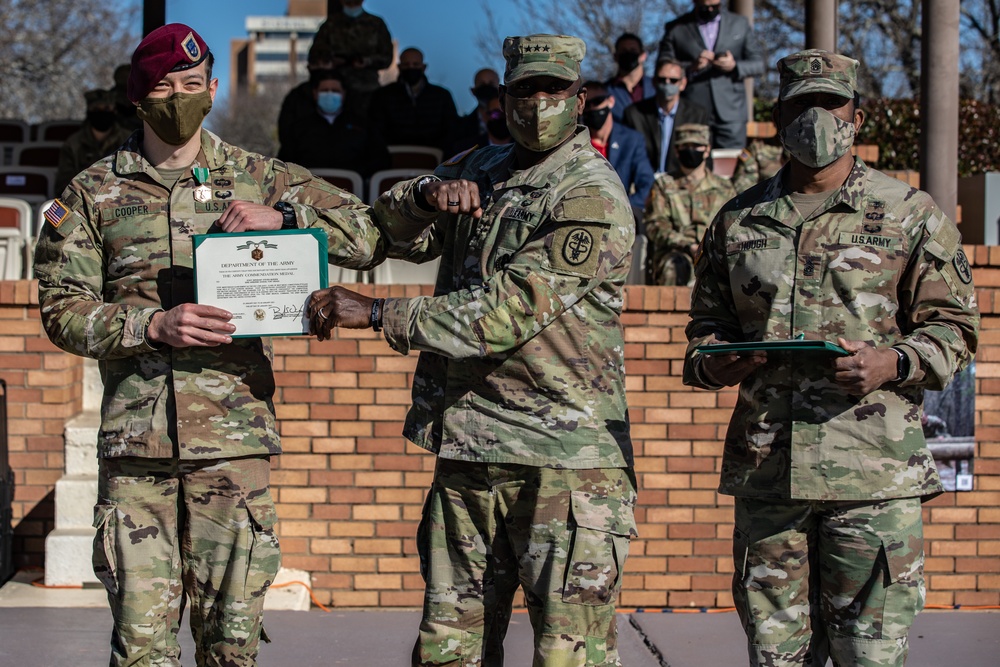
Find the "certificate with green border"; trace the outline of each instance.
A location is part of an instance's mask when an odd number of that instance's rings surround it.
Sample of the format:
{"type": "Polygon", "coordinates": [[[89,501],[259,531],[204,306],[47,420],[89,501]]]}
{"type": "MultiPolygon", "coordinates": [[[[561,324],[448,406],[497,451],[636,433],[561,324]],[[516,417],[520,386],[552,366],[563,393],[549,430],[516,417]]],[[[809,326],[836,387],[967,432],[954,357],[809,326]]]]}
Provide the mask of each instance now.
{"type": "Polygon", "coordinates": [[[748,342],[701,345],[695,349],[702,354],[719,354],[761,351],[800,353],[808,353],[838,356],[845,356],[849,354],[845,349],[836,344],[819,340],[776,340],[748,342]]]}
{"type": "Polygon", "coordinates": [[[314,291],[328,287],[327,237],[323,231],[315,229],[284,230],[194,235],[195,302],[225,309],[233,314],[232,323],[237,327],[233,337],[284,336],[309,334],[309,324],[306,308],[310,294],[314,291]]]}

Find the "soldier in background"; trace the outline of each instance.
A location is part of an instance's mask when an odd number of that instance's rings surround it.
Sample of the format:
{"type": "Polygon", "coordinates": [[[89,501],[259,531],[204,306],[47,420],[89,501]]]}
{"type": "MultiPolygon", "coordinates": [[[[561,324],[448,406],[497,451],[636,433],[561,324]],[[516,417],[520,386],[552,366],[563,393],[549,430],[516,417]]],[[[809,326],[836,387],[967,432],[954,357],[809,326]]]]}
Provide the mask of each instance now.
{"type": "Polygon", "coordinates": [[[971,359],[977,348],[979,317],[970,268],[956,227],[928,196],[852,158],[849,150],[865,117],[858,105],[855,59],[812,49],[779,60],[780,94],[773,118],[790,159],[777,176],[742,193],[722,210],[708,230],[697,264],[684,369],[684,384],[707,389],[741,385],[724,445],[719,492],[735,496],[733,595],[747,637],[751,665],[818,665],[899,666],[906,660],[909,627],[925,600],[921,503],[943,490],[920,425],[924,389],[942,389],[971,359]],[[837,344],[847,353],[841,356],[785,351],[706,354],[701,346],[726,342],[788,341],[801,338],[837,344]]]}
{"type": "Polygon", "coordinates": [[[117,119],[118,124],[130,132],[142,128],[142,121],[137,115],[137,108],[127,97],[127,83],[130,76],[131,63],[123,63],[116,68],[113,75],[114,85],[111,90],[114,94],[117,119]]]}
{"type": "Polygon", "coordinates": [[[272,399],[275,389],[270,341],[260,338],[233,339],[232,313],[194,300],[192,235],[312,227],[325,231],[330,259],[349,268],[367,269],[381,243],[362,203],[299,168],[233,147],[202,128],[219,84],[211,75],[212,57],[202,38],[188,26],[172,23],[146,35],[133,54],[128,93],[145,125],[117,152],[78,175],[44,214],[46,219],[34,256],[42,322],[51,340],[65,351],[99,360],[104,387],[99,438],[99,496],[95,511],[95,572],[106,587],[114,619],[110,665],[180,665],[177,634],[187,598],[198,665],[254,666],[261,636],[264,597],[279,568],[280,554],[274,531],[276,514],[269,488],[270,457],[281,452],[272,399]]]}
{"type": "Polygon", "coordinates": [[[674,147],[680,165],[678,171],[668,174],[657,174],[644,215],[647,236],[649,241],[646,266],[646,283],[652,285],[687,285],[693,282],[693,261],[696,256],[701,238],[718,211],[736,194],[730,182],[709,170],[706,161],[711,146],[710,131],[708,125],[684,124],[675,130],[674,147]]]}
{"type": "Polygon", "coordinates": [[[501,100],[515,144],[469,151],[442,164],[434,175],[402,183],[380,197],[374,208],[380,224],[394,242],[389,254],[419,262],[443,258],[434,297],[372,299],[339,287],[314,293],[309,306],[314,331],[324,340],[335,326],[375,329],[400,353],[420,352],[404,436],[439,457],[416,540],[427,589],[413,665],[500,665],[515,590],[521,585],[535,632],[534,665],[618,666],[615,604],[634,524],[635,486],[624,377],[624,337],[620,317],[635,228],[628,199],[615,170],[591,147],[589,131],[576,123],[587,97],[579,73],[586,45],[574,36],[535,35],[506,38],[502,51],[507,63],[501,100]]]}
{"type": "Polygon", "coordinates": [[[740,153],[731,178],[733,186],[737,193],[742,192],[759,182],[773,177],[787,161],[788,157],[779,137],[776,133],[773,137],[755,139],[745,148],[740,153]]]}
{"type": "Polygon", "coordinates": [[[87,110],[85,120],[79,130],[67,138],[60,150],[59,162],[55,182],[55,192],[61,192],[75,175],[117,149],[128,137],[131,131],[119,125],[115,107],[115,96],[113,91],[97,89],[84,92],[87,110]]]}
{"type": "Polygon", "coordinates": [[[391,36],[383,19],[363,11],[363,0],[341,0],[343,12],[331,14],[320,26],[314,38],[314,44],[326,44],[333,53],[333,65],[342,71],[353,111],[361,115],[367,114],[371,94],[379,88],[378,70],[386,69],[392,64],[393,50],[391,36]]]}

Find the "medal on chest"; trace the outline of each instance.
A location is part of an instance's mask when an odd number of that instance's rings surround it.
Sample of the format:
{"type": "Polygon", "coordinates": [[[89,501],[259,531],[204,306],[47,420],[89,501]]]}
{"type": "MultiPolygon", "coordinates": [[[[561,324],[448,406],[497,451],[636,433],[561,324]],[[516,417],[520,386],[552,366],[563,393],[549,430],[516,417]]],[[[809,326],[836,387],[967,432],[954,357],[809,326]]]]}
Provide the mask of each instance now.
{"type": "Polygon", "coordinates": [[[194,198],[196,202],[203,203],[208,202],[212,197],[212,191],[208,183],[210,176],[210,172],[208,168],[196,167],[193,170],[194,177],[199,184],[194,191],[194,198]]]}

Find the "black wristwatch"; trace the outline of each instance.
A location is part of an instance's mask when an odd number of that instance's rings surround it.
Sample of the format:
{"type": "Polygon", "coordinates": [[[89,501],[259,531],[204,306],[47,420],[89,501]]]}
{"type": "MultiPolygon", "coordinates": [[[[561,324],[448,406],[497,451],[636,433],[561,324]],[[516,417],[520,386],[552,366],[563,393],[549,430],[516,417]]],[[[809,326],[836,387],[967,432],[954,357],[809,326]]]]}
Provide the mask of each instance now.
{"type": "Polygon", "coordinates": [[[288,202],[280,201],[272,207],[277,211],[282,214],[283,218],[281,229],[283,230],[294,229],[298,228],[297,220],[294,209],[288,202]]]}
{"type": "Polygon", "coordinates": [[[426,202],[423,191],[424,186],[432,182],[437,182],[441,180],[439,177],[432,175],[428,175],[421,178],[415,183],[414,188],[415,195],[414,200],[418,207],[426,211],[436,210],[426,202]]]}
{"type": "Polygon", "coordinates": [[[897,375],[895,381],[899,382],[905,380],[909,374],[910,364],[909,359],[905,352],[897,347],[890,348],[898,355],[897,364],[897,375]]]}

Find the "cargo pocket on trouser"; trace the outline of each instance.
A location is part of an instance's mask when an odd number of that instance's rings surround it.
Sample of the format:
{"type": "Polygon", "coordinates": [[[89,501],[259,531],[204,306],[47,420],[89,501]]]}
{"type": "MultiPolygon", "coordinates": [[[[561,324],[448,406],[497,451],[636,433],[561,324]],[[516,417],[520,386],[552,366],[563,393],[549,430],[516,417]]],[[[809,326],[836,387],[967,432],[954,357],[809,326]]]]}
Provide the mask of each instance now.
{"type": "Polygon", "coordinates": [[[567,636],[582,636],[586,642],[586,661],[557,660],[555,664],[603,665],[617,663],[617,634],[615,624],[615,606],[629,549],[631,536],[635,533],[634,511],[632,505],[615,498],[598,496],[574,490],[571,494],[572,537],[566,565],[561,601],[570,605],[580,605],[580,610],[565,609],[567,616],[573,617],[567,636]]]}
{"type": "Polygon", "coordinates": [[[244,582],[244,599],[248,601],[259,598],[262,600],[280,569],[281,560],[279,543],[274,530],[276,523],[276,511],[269,491],[246,501],[249,516],[248,541],[246,560],[246,576],[244,582]]]}
{"type": "Polygon", "coordinates": [[[104,585],[109,595],[109,599],[117,601],[119,593],[117,546],[117,506],[112,503],[100,503],[95,506],[93,526],[97,530],[94,537],[92,558],[94,572],[99,581],[104,585]]]}

